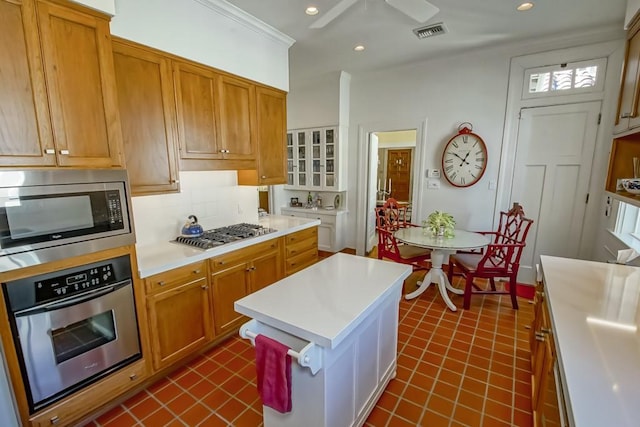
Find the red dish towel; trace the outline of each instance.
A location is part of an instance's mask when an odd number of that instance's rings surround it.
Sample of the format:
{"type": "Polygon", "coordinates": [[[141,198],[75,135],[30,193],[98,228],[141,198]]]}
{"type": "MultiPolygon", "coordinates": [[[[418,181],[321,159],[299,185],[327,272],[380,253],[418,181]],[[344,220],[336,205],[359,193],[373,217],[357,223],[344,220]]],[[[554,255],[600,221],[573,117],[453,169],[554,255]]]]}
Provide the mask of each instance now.
{"type": "Polygon", "coordinates": [[[257,378],[257,383],[258,391],[262,400],[263,404],[276,410],[282,413],[290,412],[292,408],[291,389],[291,357],[287,353],[289,349],[286,345],[263,335],[258,334],[255,339],[257,378]]]}

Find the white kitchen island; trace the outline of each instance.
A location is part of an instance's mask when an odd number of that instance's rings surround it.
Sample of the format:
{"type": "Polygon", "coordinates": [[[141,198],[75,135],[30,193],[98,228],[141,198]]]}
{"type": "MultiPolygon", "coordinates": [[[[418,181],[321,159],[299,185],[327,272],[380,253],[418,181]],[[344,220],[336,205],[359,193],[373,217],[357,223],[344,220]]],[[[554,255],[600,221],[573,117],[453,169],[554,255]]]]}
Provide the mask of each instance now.
{"type": "Polygon", "coordinates": [[[263,407],[265,427],[282,427],[295,426],[342,427],[362,425],[391,378],[395,375],[397,350],[398,310],[404,279],[411,274],[411,266],[339,253],[236,302],[234,310],[253,319],[240,329],[241,336],[253,340],[256,334],[263,334],[281,342],[300,354],[299,360],[294,359],[292,365],[292,412],[282,414],[268,407],[263,407]]]}

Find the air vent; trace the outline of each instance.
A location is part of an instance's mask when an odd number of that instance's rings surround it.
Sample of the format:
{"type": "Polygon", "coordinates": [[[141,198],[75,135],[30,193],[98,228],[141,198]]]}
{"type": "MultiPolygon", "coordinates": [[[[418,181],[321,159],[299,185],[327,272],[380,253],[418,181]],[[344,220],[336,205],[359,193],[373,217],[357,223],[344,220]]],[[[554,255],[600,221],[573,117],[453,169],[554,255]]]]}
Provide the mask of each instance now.
{"type": "Polygon", "coordinates": [[[420,39],[422,39],[446,33],[447,31],[445,25],[442,23],[438,23],[424,27],[418,28],[413,30],[414,34],[420,39]]]}

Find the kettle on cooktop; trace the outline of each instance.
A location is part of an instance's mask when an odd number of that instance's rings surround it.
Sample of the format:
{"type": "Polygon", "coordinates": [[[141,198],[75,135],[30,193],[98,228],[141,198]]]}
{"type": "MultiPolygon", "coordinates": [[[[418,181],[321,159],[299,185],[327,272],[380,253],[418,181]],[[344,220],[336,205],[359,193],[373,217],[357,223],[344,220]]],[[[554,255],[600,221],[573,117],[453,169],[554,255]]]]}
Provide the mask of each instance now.
{"type": "Polygon", "coordinates": [[[181,237],[200,237],[203,235],[204,231],[202,227],[198,222],[197,216],[193,215],[189,215],[187,220],[181,230],[181,237]]]}

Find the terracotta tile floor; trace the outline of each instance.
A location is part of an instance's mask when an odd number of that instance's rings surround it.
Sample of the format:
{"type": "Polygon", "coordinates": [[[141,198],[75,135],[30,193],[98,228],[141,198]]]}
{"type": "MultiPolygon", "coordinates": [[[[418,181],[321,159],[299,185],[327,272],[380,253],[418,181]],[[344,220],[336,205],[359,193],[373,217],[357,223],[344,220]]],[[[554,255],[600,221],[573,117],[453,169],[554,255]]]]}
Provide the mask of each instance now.
{"type": "MultiPolygon", "coordinates": [[[[400,311],[397,376],[390,383],[366,422],[370,427],[430,426],[434,427],[447,426],[531,426],[530,371],[527,324],[532,320],[532,305],[520,298],[520,311],[512,310],[508,296],[477,296],[472,299],[472,308],[467,311],[460,309],[455,313],[447,310],[434,285],[420,297],[411,301],[401,300],[400,311]]],[[[221,426],[252,427],[262,425],[262,407],[256,390],[254,352],[249,342],[234,337],[89,423],[88,426],[221,426]]],[[[421,274],[417,271],[406,281],[405,286],[410,292],[421,274]]],[[[461,308],[463,298],[453,295],[453,302],[461,308]]]]}

